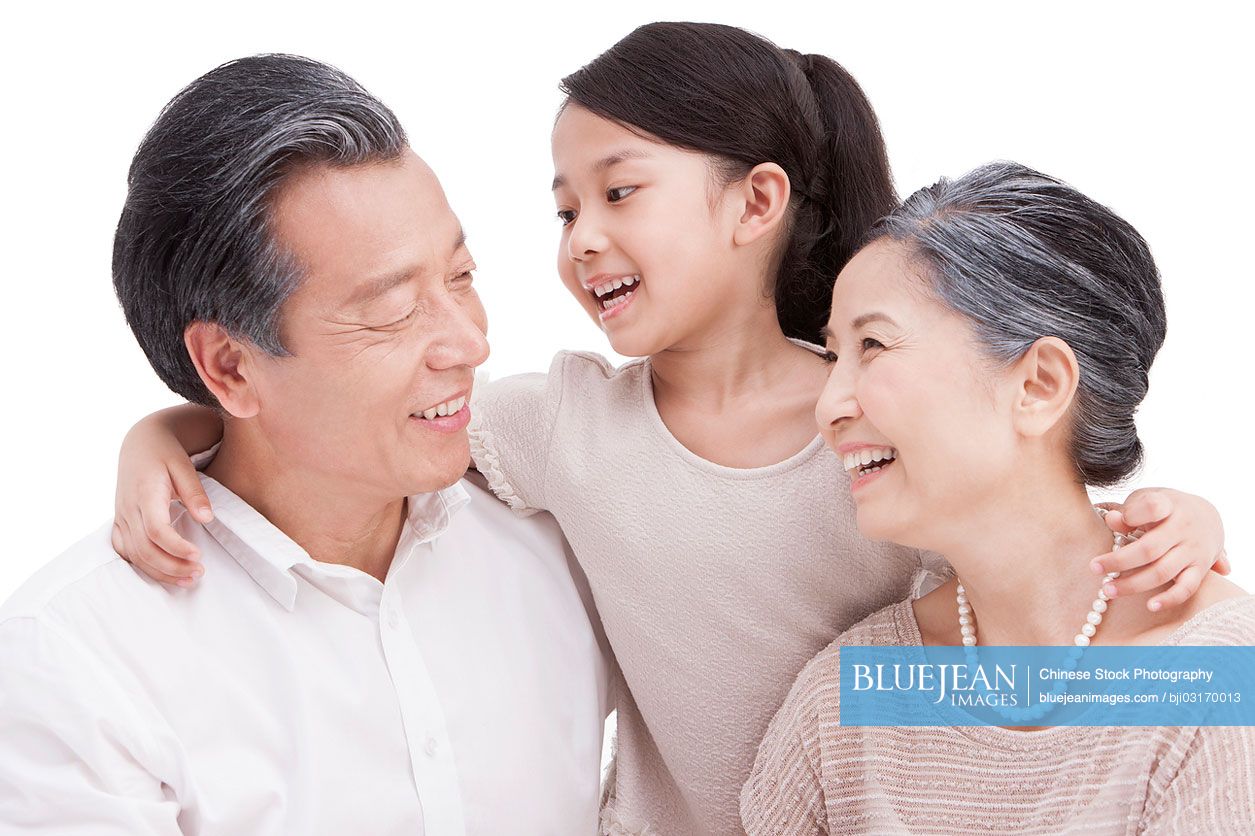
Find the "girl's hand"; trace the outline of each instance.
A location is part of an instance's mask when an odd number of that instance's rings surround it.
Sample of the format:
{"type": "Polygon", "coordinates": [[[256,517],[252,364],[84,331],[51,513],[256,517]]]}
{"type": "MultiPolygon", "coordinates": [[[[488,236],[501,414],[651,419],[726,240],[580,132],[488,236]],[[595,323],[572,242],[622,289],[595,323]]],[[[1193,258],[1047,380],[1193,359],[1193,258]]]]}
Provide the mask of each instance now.
{"type": "Polygon", "coordinates": [[[181,536],[171,524],[170,502],[178,499],[198,522],[207,523],[213,518],[210,504],[187,453],[160,412],[142,420],[128,433],[121,448],[115,500],[115,517],[112,534],[112,545],[121,556],[155,580],[184,587],[192,585],[203,573],[197,548],[181,536]]]}
{"type": "Polygon", "coordinates": [[[1181,605],[1195,594],[1207,572],[1213,569],[1220,574],[1228,574],[1231,568],[1224,551],[1223,523],[1215,507],[1200,497],[1165,488],[1137,489],[1127,497],[1123,505],[1107,504],[1106,523],[1116,533],[1138,535],[1137,540],[1095,559],[1090,565],[1098,575],[1118,570],[1122,576],[1103,587],[1112,598],[1149,591],[1172,581],[1170,588],[1152,597],[1146,604],[1153,611],[1181,605]]]}

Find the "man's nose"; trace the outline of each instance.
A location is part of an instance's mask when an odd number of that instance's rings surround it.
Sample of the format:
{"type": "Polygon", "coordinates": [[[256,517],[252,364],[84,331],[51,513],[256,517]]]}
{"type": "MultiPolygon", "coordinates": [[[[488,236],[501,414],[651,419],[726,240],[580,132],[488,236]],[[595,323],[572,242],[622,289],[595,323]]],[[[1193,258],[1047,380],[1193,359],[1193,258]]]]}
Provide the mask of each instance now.
{"type": "Polygon", "coordinates": [[[486,335],[486,322],[482,307],[477,300],[471,305],[461,304],[451,300],[439,314],[439,335],[430,345],[427,352],[427,364],[434,369],[444,369],[459,366],[477,367],[488,359],[490,350],[486,335]]]}

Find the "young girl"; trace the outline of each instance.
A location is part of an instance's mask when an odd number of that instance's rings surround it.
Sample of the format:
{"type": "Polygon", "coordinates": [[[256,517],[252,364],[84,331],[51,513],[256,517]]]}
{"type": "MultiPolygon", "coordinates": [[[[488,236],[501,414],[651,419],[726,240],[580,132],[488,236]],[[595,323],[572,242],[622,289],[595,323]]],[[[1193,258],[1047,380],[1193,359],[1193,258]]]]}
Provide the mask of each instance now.
{"type": "MultiPolygon", "coordinates": [[[[500,497],[520,512],[545,509],[558,518],[587,575],[626,687],[618,688],[616,769],[607,782],[603,829],[612,833],[739,833],[738,797],[767,724],[803,664],[851,623],[918,590],[924,565],[919,551],[862,540],[855,528],[847,487],[842,465],[815,433],[814,406],[828,371],[816,346],[835,276],[864,231],[895,204],[883,141],[873,112],[854,80],[830,59],[788,51],[737,28],[667,22],[641,27],[561,84],[568,97],[553,131],[554,195],[562,228],[558,265],[563,282],[620,353],[641,358],[617,369],[594,353],[562,352],[547,373],[502,379],[479,391],[471,431],[475,463],[500,497]]],[[[119,484],[117,547],[158,579],[176,582],[198,572],[193,553],[166,525],[172,493],[205,520],[210,512],[183,450],[208,447],[218,432],[212,415],[189,418],[181,407],[137,424],[124,446],[119,484]]],[[[1188,598],[1220,548],[1220,525],[1209,505],[1191,496],[1161,491],[1131,495],[1124,522],[1155,527],[1121,556],[1120,569],[1159,561],[1124,580],[1131,592],[1181,578],[1158,598],[1168,606],[1188,598]]]]}

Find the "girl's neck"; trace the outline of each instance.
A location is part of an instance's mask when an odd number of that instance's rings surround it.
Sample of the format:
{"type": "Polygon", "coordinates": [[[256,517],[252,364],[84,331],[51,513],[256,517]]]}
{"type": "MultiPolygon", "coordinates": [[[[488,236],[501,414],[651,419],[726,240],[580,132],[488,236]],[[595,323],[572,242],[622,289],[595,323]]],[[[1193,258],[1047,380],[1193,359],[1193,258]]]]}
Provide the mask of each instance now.
{"type": "Polygon", "coordinates": [[[749,322],[721,324],[651,356],[650,361],[655,398],[660,402],[681,403],[717,412],[732,404],[797,385],[794,381],[800,372],[817,398],[822,379],[815,370],[823,368],[817,356],[792,342],[781,331],[773,308],[749,322]]]}

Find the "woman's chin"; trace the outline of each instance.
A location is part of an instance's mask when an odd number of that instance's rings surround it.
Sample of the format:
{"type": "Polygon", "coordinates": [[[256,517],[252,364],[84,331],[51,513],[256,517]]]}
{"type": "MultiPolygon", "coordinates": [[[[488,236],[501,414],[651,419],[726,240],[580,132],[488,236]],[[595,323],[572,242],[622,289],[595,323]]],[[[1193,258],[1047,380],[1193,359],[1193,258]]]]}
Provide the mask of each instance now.
{"type": "Polygon", "coordinates": [[[856,512],[856,520],[858,528],[863,537],[872,541],[900,542],[903,533],[899,515],[893,513],[893,509],[873,509],[860,506],[856,512]]]}

